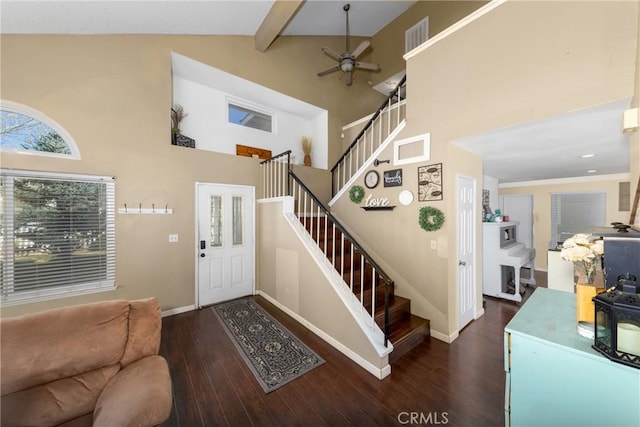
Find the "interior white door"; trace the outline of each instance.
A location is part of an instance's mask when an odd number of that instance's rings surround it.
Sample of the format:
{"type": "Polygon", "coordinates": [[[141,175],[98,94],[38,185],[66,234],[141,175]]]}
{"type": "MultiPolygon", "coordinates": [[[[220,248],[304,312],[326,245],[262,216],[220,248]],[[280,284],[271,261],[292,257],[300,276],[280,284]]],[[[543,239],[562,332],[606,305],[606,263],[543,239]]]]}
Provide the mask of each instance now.
{"type": "Polygon", "coordinates": [[[533,195],[509,195],[500,197],[500,204],[503,214],[508,215],[510,221],[517,221],[518,223],[516,240],[525,244],[526,248],[534,248],[533,221],[533,195]]]}
{"type": "Polygon", "coordinates": [[[457,276],[458,325],[459,330],[473,320],[476,294],[475,256],[476,214],[475,204],[476,194],[476,180],[468,177],[457,176],[457,255],[458,259],[457,276]]]}
{"type": "Polygon", "coordinates": [[[213,184],[198,184],[197,189],[198,211],[198,285],[198,303],[200,307],[252,294],[254,289],[254,253],[254,187],[213,184]]]}

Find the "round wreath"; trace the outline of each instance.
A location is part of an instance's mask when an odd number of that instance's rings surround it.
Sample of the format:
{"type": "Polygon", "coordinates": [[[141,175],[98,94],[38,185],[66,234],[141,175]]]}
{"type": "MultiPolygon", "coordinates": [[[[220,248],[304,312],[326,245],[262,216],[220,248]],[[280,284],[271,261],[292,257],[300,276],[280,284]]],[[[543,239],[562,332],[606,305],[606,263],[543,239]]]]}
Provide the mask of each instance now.
{"type": "Polygon", "coordinates": [[[352,202],[357,204],[361,202],[365,195],[365,191],[363,187],[358,185],[353,185],[355,186],[352,186],[349,192],[349,197],[352,202]]]}
{"type": "Polygon", "coordinates": [[[427,231],[435,231],[441,228],[445,221],[444,215],[442,211],[438,209],[433,207],[428,206],[420,208],[419,217],[419,223],[421,228],[427,231]]]}

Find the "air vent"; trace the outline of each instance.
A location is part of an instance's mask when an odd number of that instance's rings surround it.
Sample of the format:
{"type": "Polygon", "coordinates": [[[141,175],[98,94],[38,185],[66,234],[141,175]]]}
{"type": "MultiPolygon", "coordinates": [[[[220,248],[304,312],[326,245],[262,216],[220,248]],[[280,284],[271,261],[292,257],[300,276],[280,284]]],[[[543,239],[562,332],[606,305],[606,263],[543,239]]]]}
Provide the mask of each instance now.
{"type": "Polygon", "coordinates": [[[405,33],[405,53],[409,52],[423,43],[427,41],[428,37],[428,17],[425,18],[412,27],[408,29],[405,33]]]}

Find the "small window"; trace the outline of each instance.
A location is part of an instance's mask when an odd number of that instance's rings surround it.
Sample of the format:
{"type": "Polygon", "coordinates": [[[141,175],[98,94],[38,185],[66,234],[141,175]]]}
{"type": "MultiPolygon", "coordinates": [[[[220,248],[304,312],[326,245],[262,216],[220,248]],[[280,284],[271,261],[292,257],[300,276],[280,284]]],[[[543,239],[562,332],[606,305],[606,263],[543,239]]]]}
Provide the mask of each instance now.
{"type": "Polygon", "coordinates": [[[396,141],[394,143],[394,165],[398,165],[414,163],[430,160],[430,133],[428,133],[405,139],[396,141]]]}
{"type": "Polygon", "coordinates": [[[228,122],[238,125],[260,130],[271,133],[273,130],[273,119],[272,115],[262,112],[246,106],[239,105],[236,103],[228,102],[228,122]]]}
{"type": "Polygon", "coordinates": [[[79,159],[79,152],[70,135],[57,123],[40,112],[23,105],[2,100],[0,107],[0,148],[4,151],[9,151],[59,157],[65,157],[79,159]]]}
{"type": "Polygon", "coordinates": [[[0,170],[0,301],[3,306],[115,289],[115,228],[114,183],[111,177],[86,176],[11,170],[0,170]]]}

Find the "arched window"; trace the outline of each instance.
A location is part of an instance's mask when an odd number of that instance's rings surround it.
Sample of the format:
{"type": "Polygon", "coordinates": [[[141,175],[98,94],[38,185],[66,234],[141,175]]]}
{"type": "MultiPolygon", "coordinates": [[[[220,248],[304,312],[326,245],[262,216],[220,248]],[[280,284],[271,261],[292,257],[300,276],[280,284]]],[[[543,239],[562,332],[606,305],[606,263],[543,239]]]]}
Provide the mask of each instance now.
{"type": "Polygon", "coordinates": [[[68,132],[56,122],[41,112],[21,104],[2,100],[0,104],[0,147],[3,151],[7,151],[73,159],[80,159],[80,154],[77,146],[68,132]]]}

